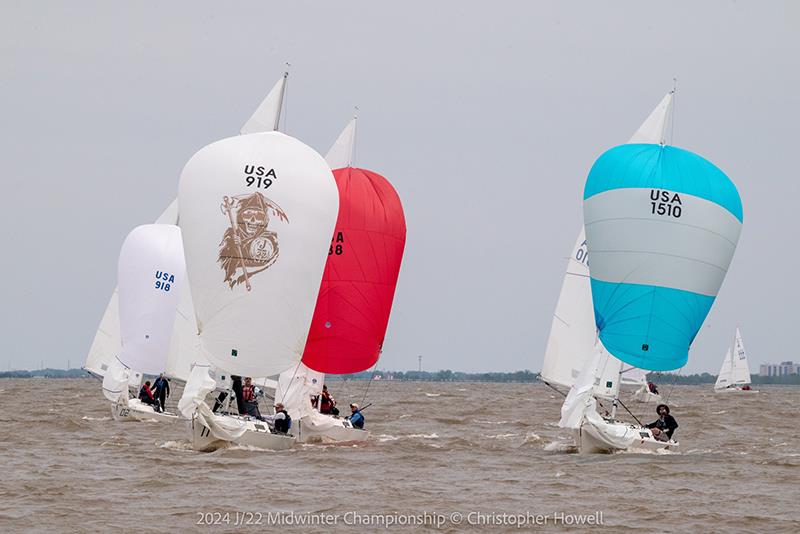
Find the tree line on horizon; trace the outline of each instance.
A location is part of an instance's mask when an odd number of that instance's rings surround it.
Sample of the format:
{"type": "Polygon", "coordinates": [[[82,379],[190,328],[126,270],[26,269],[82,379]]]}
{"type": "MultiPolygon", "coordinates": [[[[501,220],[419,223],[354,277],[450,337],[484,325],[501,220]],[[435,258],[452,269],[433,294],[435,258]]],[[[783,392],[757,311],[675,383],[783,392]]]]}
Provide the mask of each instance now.
{"type": "MultiPolygon", "coordinates": [[[[389,379],[403,381],[464,382],[505,382],[528,383],[538,382],[540,374],[527,370],[511,372],[495,372],[473,373],[448,370],[431,371],[404,371],[376,370],[342,375],[327,375],[326,380],[385,380],[389,379]]],[[[0,378],[90,378],[89,372],[82,369],[48,369],[37,370],[17,370],[0,372],[0,378]]],[[[663,373],[649,373],[647,379],[659,385],[665,384],[686,385],[712,384],[716,382],[717,376],[709,373],[682,375],[663,373]]],[[[752,384],[800,385],[800,374],[767,377],[758,375],[752,375],[752,384]]]]}

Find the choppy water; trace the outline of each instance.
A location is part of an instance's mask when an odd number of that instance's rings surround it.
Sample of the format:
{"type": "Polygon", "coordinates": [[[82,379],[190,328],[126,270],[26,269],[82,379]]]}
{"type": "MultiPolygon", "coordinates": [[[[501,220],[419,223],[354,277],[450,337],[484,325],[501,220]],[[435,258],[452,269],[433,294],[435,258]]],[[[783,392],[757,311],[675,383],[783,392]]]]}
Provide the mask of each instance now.
{"type": "MultiPolygon", "coordinates": [[[[556,426],[562,398],[540,384],[372,382],[367,401],[376,403],[364,413],[372,438],[362,446],[305,445],[280,453],[234,447],[210,453],[190,451],[186,426],[113,421],[97,380],[0,380],[0,455],[3,471],[0,480],[0,531],[78,532],[195,530],[240,532],[288,529],[268,525],[270,512],[282,511],[284,522],[293,520],[289,513],[340,514],[335,524],[287,528],[304,532],[419,530],[450,532],[516,531],[514,525],[474,525],[481,521],[503,522],[502,513],[538,516],[545,526],[528,525],[529,530],[577,530],[555,514],[587,515],[602,511],[603,529],[615,532],[665,531],[670,532],[800,532],[800,446],[795,415],[800,404],[800,387],[763,387],[757,396],[715,395],[709,387],[675,387],[669,400],[680,426],[681,453],[651,454],[580,455],[572,453],[570,436],[556,426]],[[396,522],[428,521],[426,526],[394,526],[386,530],[369,517],[356,526],[357,514],[387,514],[396,522]],[[206,519],[217,525],[196,525],[204,512],[206,519]],[[462,513],[458,525],[451,519],[462,513]]],[[[332,391],[341,404],[362,400],[365,382],[330,383],[332,391]]],[[[635,410],[654,420],[653,406],[636,405],[635,410]]]]}

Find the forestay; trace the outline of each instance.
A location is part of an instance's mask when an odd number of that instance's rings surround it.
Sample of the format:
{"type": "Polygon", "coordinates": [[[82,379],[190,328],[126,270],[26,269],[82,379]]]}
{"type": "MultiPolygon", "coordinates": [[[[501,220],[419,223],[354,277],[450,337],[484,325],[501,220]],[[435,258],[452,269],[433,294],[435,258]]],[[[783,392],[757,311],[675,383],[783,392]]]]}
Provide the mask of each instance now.
{"type": "Polygon", "coordinates": [[[296,139],[277,132],[268,132],[223,139],[199,150],[184,167],[179,186],[179,199],[188,271],[197,318],[202,356],[220,369],[240,376],[267,376],[280,373],[301,360],[338,212],[338,193],[331,171],[321,156],[296,139]]]}

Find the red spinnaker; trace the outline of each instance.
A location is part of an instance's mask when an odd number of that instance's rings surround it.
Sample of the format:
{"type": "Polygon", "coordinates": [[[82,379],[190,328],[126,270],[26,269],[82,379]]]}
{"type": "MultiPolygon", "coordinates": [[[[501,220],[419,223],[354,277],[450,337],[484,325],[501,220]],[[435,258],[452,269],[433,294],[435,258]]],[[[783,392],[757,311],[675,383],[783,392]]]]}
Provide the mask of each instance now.
{"type": "Polygon", "coordinates": [[[400,200],[395,190],[385,178],[368,170],[349,167],[333,171],[340,194],[339,214],[314,314],[302,360],[305,365],[319,372],[338,374],[359,372],[367,369],[376,363],[382,346],[389,318],[406,238],[405,218],[400,200]]]}

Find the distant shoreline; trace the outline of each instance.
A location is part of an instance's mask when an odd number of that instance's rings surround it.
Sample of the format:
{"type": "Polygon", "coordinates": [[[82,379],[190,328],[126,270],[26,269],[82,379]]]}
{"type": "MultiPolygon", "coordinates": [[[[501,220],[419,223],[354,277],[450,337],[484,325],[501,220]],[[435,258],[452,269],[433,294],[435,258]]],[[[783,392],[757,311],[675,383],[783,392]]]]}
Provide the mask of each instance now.
{"type": "MultiPolygon", "coordinates": [[[[417,371],[377,371],[342,375],[327,375],[326,379],[330,381],[341,381],[352,380],[442,382],[489,383],[540,383],[539,374],[529,371],[473,373],[445,370],[435,372],[417,371]]],[[[0,378],[92,378],[89,372],[83,369],[48,369],[37,370],[20,370],[0,372],[0,378]]],[[[717,376],[707,373],[687,375],[661,374],[651,373],[647,378],[659,385],[695,385],[715,383],[717,376]]],[[[752,384],[775,385],[800,385],[800,375],[791,375],[776,377],[768,377],[752,375],[752,384]]]]}

